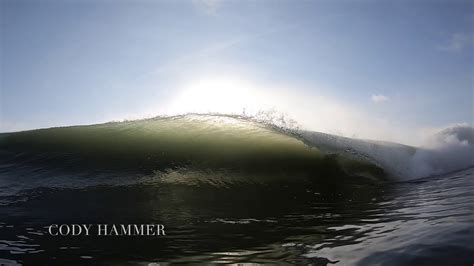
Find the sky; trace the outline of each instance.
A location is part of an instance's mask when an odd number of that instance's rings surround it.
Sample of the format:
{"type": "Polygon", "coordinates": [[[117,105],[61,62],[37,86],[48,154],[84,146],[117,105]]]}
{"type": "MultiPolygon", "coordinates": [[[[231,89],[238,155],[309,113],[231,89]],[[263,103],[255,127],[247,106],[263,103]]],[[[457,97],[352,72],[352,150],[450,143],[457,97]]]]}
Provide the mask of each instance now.
{"type": "Polygon", "coordinates": [[[303,128],[351,137],[385,140],[418,145],[427,132],[455,124],[474,124],[474,1],[366,1],[362,0],[318,1],[231,1],[215,0],[173,1],[45,0],[39,1],[1,0],[0,71],[0,132],[69,125],[86,124],[191,112],[252,113],[269,110],[284,114],[298,121],[303,128]]]}

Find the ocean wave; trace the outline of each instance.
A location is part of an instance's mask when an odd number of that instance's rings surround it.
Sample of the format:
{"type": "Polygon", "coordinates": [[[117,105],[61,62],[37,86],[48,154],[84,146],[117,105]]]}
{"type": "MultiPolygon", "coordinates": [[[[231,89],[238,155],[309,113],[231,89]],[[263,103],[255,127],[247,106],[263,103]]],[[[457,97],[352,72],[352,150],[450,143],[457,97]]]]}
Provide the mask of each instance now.
{"type": "Polygon", "coordinates": [[[303,182],[341,180],[352,178],[375,180],[406,180],[456,170],[473,165],[473,128],[466,125],[448,128],[438,133],[436,145],[420,148],[395,143],[354,139],[303,130],[298,127],[296,122],[285,117],[262,113],[254,117],[211,114],[203,115],[193,114],[83,126],[62,127],[0,134],[0,176],[15,179],[19,176],[38,179],[54,176],[54,184],[71,184],[71,176],[81,177],[81,184],[97,183],[86,179],[109,180],[105,184],[115,184],[123,175],[131,176],[140,181],[195,185],[204,183],[219,186],[238,184],[255,184],[273,182],[303,182]]]}

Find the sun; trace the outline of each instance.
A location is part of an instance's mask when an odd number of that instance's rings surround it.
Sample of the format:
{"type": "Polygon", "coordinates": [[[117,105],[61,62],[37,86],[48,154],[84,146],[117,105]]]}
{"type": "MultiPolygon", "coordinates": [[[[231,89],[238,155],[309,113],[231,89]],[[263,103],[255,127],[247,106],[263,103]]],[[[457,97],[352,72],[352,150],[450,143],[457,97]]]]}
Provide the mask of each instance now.
{"type": "Polygon", "coordinates": [[[209,77],[195,80],[184,86],[182,90],[171,100],[167,109],[169,113],[175,114],[190,113],[212,113],[235,114],[241,114],[244,112],[254,111],[262,108],[264,104],[263,90],[251,82],[239,78],[219,77],[209,77]]]}

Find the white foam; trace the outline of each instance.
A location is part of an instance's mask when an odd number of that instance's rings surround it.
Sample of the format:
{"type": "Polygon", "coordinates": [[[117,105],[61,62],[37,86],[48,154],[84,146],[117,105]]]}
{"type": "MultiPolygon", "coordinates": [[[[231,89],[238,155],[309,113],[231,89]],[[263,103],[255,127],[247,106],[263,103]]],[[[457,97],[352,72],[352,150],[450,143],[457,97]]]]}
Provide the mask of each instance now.
{"type": "Polygon", "coordinates": [[[474,128],[466,124],[458,124],[441,130],[428,139],[427,144],[423,147],[418,149],[412,159],[412,176],[419,177],[440,174],[466,168],[474,165],[474,128]]]}
{"type": "Polygon", "coordinates": [[[463,169],[474,165],[474,128],[466,124],[460,124],[444,128],[429,138],[425,146],[418,148],[395,143],[355,139],[348,138],[308,131],[302,131],[301,135],[308,144],[319,148],[324,151],[331,153],[340,153],[365,159],[370,161],[385,169],[392,176],[402,180],[406,180],[441,174],[463,169]]]}

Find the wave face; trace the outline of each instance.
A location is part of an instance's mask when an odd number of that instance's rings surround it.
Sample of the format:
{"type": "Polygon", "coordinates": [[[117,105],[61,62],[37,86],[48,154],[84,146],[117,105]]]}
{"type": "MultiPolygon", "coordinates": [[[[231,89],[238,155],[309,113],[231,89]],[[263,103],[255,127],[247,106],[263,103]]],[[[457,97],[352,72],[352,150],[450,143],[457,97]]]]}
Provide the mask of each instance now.
{"type": "MultiPolygon", "coordinates": [[[[384,170],[362,158],[352,158],[326,153],[314,146],[308,146],[293,132],[267,124],[235,116],[195,115],[165,117],[127,122],[117,122],[95,125],[54,128],[4,134],[0,138],[1,175],[30,176],[33,172],[36,179],[65,176],[64,185],[71,183],[69,177],[72,172],[76,176],[98,176],[130,173],[152,181],[191,184],[206,183],[216,185],[225,185],[243,183],[264,183],[276,181],[293,182],[302,182],[325,178],[329,179],[352,177],[356,176],[374,179],[382,179],[387,176],[384,170]]],[[[107,182],[124,182],[110,178],[95,178],[107,182]]],[[[52,184],[62,182],[57,179],[52,184]]]]}
{"type": "Polygon", "coordinates": [[[84,182],[70,182],[71,175],[96,179],[87,181],[93,185],[148,181],[169,183],[227,185],[245,183],[289,182],[304,182],[336,180],[356,177],[374,180],[393,179],[404,180],[445,173],[474,165],[474,132],[471,126],[459,125],[445,129],[437,134],[433,139],[431,147],[419,148],[393,143],[353,139],[297,129],[293,130],[267,122],[246,117],[225,115],[195,115],[194,114],[123,122],[114,122],[96,125],[53,128],[2,134],[0,138],[0,174],[4,176],[20,176],[31,177],[33,172],[36,180],[55,177],[51,185],[67,186],[84,182]],[[123,173],[133,174],[137,180],[122,180],[123,173]]]}

